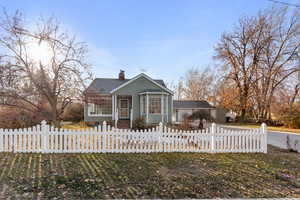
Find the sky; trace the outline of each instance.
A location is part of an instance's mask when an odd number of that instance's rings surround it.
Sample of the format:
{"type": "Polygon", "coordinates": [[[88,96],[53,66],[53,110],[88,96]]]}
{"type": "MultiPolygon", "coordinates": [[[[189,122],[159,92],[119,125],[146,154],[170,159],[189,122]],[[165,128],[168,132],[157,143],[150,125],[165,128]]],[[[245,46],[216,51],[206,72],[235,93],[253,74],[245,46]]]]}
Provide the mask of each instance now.
{"type": "MultiPolygon", "coordinates": [[[[146,73],[155,79],[163,79],[168,83],[176,83],[180,78],[185,76],[186,71],[191,68],[215,67],[217,62],[213,59],[214,53],[214,47],[218,42],[225,31],[230,31],[238,21],[240,17],[254,15],[259,11],[274,6],[274,3],[267,0],[104,0],[0,0],[0,6],[6,8],[9,12],[13,12],[17,9],[23,12],[28,20],[34,20],[41,16],[45,17],[54,16],[60,21],[62,25],[68,32],[76,35],[78,40],[86,42],[89,48],[88,60],[96,77],[107,78],[117,78],[120,69],[125,70],[126,78],[131,78],[142,72],[146,73]]],[[[291,3],[300,3],[299,0],[282,0],[291,3]]]]}

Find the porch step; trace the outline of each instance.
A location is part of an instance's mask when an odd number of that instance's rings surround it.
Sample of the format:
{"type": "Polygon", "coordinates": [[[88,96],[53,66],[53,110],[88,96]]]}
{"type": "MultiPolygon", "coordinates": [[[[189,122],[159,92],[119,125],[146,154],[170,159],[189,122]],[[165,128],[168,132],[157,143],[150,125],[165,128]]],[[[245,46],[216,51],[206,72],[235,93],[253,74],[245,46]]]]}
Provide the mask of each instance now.
{"type": "Polygon", "coordinates": [[[121,119],[123,120],[118,120],[117,127],[120,129],[129,129],[130,127],[130,120],[125,120],[121,119]]]}

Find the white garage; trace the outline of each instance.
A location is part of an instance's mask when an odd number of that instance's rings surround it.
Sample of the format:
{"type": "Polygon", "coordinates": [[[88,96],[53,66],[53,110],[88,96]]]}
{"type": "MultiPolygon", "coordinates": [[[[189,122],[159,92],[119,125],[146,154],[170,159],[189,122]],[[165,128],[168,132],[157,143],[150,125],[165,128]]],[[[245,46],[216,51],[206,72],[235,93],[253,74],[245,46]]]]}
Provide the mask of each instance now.
{"type": "MultiPolygon", "coordinates": [[[[198,112],[202,112],[208,115],[213,119],[217,120],[218,118],[218,112],[217,108],[211,105],[206,101],[200,101],[182,100],[174,100],[173,103],[173,121],[177,123],[178,123],[182,122],[185,118],[191,116],[193,113],[198,112]]],[[[224,118],[225,120],[225,115],[224,118]]]]}

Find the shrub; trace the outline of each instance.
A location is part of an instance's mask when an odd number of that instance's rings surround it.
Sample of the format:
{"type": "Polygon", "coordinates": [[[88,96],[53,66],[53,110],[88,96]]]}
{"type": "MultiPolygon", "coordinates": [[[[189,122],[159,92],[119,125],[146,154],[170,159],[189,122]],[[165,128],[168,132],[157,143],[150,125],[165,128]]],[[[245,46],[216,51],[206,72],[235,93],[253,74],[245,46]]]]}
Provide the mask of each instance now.
{"type": "Polygon", "coordinates": [[[197,111],[195,112],[189,117],[193,120],[199,119],[202,120],[204,119],[208,121],[213,121],[213,119],[210,114],[209,112],[205,111],[197,111]]]}
{"type": "Polygon", "coordinates": [[[280,118],[280,119],[284,124],[286,126],[289,128],[300,128],[300,112],[296,110],[289,110],[291,111],[286,111],[280,118]]]}
{"type": "Polygon", "coordinates": [[[0,128],[9,128],[7,129],[21,128],[30,127],[35,125],[39,123],[42,119],[37,112],[37,114],[36,114],[29,112],[23,111],[19,109],[13,108],[0,108],[0,128]]]}
{"type": "Polygon", "coordinates": [[[179,124],[178,129],[183,130],[191,130],[191,128],[190,124],[191,120],[188,118],[184,118],[184,120],[179,124]]]}
{"type": "Polygon", "coordinates": [[[83,104],[79,103],[72,103],[74,104],[70,104],[65,110],[62,116],[62,118],[64,121],[68,121],[77,122],[82,121],[84,117],[84,109],[83,104]]]}
{"type": "Polygon", "coordinates": [[[133,123],[133,129],[140,130],[145,129],[147,127],[145,121],[146,120],[142,117],[138,117],[140,118],[135,119],[133,123]]]}

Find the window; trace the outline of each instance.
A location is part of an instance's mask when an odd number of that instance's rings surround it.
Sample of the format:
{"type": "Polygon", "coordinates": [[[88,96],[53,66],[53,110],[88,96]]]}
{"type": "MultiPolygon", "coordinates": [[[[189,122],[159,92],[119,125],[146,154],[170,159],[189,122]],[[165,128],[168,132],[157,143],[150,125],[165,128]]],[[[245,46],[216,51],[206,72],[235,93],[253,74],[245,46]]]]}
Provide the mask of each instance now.
{"type": "Polygon", "coordinates": [[[103,96],[99,97],[98,95],[97,99],[96,97],[88,99],[90,100],[88,104],[88,114],[91,116],[98,116],[105,115],[107,116],[112,115],[112,98],[109,96],[103,96]]]}
{"type": "Polygon", "coordinates": [[[149,98],[150,102],[149,103],[149,113],[152,114],[161,114],[161,98],[160,96],[158,97],[151,97],[149,98]]]}

